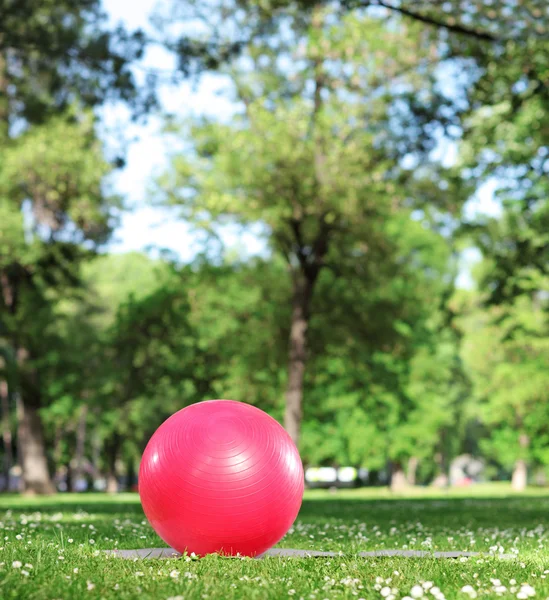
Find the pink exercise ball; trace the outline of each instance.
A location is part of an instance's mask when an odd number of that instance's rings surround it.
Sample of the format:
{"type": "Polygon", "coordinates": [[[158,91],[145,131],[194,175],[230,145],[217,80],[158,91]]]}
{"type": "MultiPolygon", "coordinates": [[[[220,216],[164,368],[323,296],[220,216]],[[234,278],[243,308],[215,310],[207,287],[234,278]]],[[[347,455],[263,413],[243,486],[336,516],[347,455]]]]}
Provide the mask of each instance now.
{"type": "Polygon", "coordinates": [[[170,546],[178,551],[203,555],[211,553],[230,555],[258,556],[276,544],[287,532],[295,520],[301,506],[304,488],[303,468],[297,448],[288,434],[276,420],[254,406],[230,400],[211,400],[186,407],[168,418],[155,432],[144,451],[139,472],[139,493],[145,514],[157,534],[170,546]]]}

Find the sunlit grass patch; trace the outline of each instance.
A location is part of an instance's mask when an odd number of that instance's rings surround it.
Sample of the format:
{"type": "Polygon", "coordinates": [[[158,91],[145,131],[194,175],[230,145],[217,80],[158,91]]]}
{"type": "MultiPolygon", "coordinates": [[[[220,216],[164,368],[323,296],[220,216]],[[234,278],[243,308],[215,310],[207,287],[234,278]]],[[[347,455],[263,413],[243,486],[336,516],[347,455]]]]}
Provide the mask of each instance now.
{"type": "Polygon", "coordinates": [[[491,496],[485,487],[478,496],[465,496],[462,491],[453,494],[414,491],[412,498],[392,498],[383,491],[359,491],[308,493],[298,520],[279,546],[339,552],[335,558],[271,558],[260,561],[207,557],[203,559],[125,560],[106,556],[102,550],[113,548],[144,548],[165,546],[144,519],[137,495],[67,495],[45,498],[0,497],[0,598],[54,599],[59,598],[143,598],[147,599],[190,598],[287,598],[318,600],[337,598],[434,598],[517,597],[549,598],[549,554],[547,548],[549,496],[538,491],[522,496],[511,495],[508,489],[497,486],[491,496]],[[452,560],[389,558],[357,558],[356,552],[381,549],[452,550],[481,552],[482,556],[452,560]],[[497,557],[502,553],[516,555],[515,560],[502,560],[497,557]]]}

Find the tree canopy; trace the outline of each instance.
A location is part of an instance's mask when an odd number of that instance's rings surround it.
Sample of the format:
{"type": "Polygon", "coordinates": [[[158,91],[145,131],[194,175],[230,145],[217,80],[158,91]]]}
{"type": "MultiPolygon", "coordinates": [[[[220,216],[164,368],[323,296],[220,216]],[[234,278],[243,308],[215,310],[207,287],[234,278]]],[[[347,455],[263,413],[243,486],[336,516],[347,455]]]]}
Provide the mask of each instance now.
{"type": "Polygon", "coordinates": [[[391,474],[394,486],[447,476],[451,460],[465,451],[512,475],[515,488],[524,488],[530,470],[548,466],[549,213],[548,190],[547,6],[541,0],[445,1],[340,0],[336,2],[297,0],[177,2],[155,16],[160,45],[176,53],[178,75],[222,74],[235,109],[232,118],[165,118],[165,134],[178,141],[163,173],[150,184],[149,202],[176,208],[180,219],[215,238],[227,224],[259,233],[265,248],[259,257],[224,248],[214,257],[210,247],[186,265],[164,255],[114,254],[107,246],[126,201],[112,191],[111,175],[124,161],[109,156],[98,132],[99,106],[122,101],[135,117],[157,107],[155,77],[137,76],[136,66],[151,41],[142,33],[110,28],[97,0],[0,1],[0,415],[5,480],[19,459],[26,492],[50,492],[61,484],[77,490],[86,477],[113,491],[124,477],[131,485],[144,444],[163,419],[183,406],[217,396],[255,404],[285,423],[307,465],[348,465],[391,474]],[[473,209],[479,196],[492,188],[497,210],[489,216],[473,209]],[[479,256],[467,286],[462,287],[464,249],[479,256]]]}

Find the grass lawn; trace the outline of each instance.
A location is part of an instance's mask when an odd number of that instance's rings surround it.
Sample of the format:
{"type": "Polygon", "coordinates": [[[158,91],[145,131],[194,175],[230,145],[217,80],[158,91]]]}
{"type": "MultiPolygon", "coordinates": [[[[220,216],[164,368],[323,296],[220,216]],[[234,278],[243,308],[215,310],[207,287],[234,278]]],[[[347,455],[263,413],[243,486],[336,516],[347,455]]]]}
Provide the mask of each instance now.
{"type": "Polygon", "coordinates": [[[59,598],[184,600],[189,599],[288,598],[309,600],[424,597],[431,599],[481,597],[549,598],[549,565],[548,528],[549,492],[533,491],[521,496],[512,495],[506,486],[488,486],[449,493],[419,490],[408,497],[393,497],[385,490],[342,491],[335,494],[315,491],[308,492],[298,521],[279,546],[342,552],[338,558],[271,558],[260,561],[209,556],[203,559],[125,560],[107,557],[100,550],[111,548],[163,547],[145,520],[136,495],[64,495],[43,499],[0,495],[0,598],[53,600],[59,598]],[[426,550],[473,550],[485,553],[481,558],[457,559],[358,558],[352,554],[364,550],[408,548],[426,550]],[[516,554],[516,560],[501,560],[496,557],[501,552],[516,554]]]}

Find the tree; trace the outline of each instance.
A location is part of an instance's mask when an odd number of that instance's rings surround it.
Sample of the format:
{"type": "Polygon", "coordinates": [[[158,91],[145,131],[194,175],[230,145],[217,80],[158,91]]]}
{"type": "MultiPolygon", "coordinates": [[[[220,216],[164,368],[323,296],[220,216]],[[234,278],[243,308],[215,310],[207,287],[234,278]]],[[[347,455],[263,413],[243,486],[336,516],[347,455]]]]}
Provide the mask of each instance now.
{"type": "Polygon", "coordinates": [[[78,265],[89,253],[89,245],[104,242],[113,224],[111,209],[119,203],[102,190],[103,178],[110,171],[94,133],[93,118],[84,112],[85,107],[97,106],[109,98],[131,102],[137,111],[151,106],[152,96],[138,89],[131,68],[132,63],[144,51],[142,34],[129,35],[119,28],[115,33],[108,30],[98,2],[94,0],[47,2],[1,0],[0,5],[0,214],[0,274],[4,338],[17,360],[17,377],[12,381],[21,393],[20,430],[25,485],[29,492],[52,491],[45,456],[40,410],[44,399],[44,380],[49,346],[41,347],[40,322],[57,339],[53,326],[56,316],[55,304],[62,290],[73,288],[78,280],[78,265]]]}
{"type": "MultiPolygon", "coordinates": [[[[543,447],[546,439],[547,407],[549,384],[548,368],[549,328],[547,296],[549,291],[548,278],[537,273],[531,267],[524,269],[514,261],[513,271],[500,287],[486,286],[487,292],[477,295],[465,311],[467,334],[465,338],[464,355],[473,380],[475,392],[480,404],[478,415],[489,428],[490,433],[483,445],[484,450],[504,466],[513,468],[512,484],[514,489],[523,490],[527,483],[527,467],[535,461],[547,465],[547,457],[543,447]],[[495,303],[489,301],[490,297],[498,297],[502,289],[514,291],[512,296],[507,296],[495,303]]],[[[511,235],[507,229],[508,221],[505,215],[490,228],[493,236],[493,248],[512,248],[511,240],[519,240],[525,232],[521,227],[511,235]]],[[[487,257],[478,276],[490,281],[499,272],[496,259],[487,257]]]]}
{"type": "Polygon", "coordinates": [[[277,380],[280,374],[277,305],[269,293],[280,294],[278,269],[267,263],[226,263],[216,266],[200,260],[190,266],[164,265],[161,283],[140,297],[135,296],[122,303],[110,328],[104,352],[109,359],[100,386],[96,417],[98,435],[105,449],[104,458],[112,480],[116,459],[124,454],[130,462],[139,457],[152,433],[170,414],[194,402],[217,397],[236,397],[276,414],[280,408],[277,404],[277,380]]]}
{"type": "Polygon", "coordinates": [[[154,103],[153,88],[139,89],[131,65],[143,55],[145,40],[142,32],[128,33],[121,28],[111,31],[106,26],[107,20],[101,9],[99,0],[23,0],[19,2],[0,0],[0,120],[3,137],[7,136],[7,128],[18,122],[27,124],[42,123],[51,116],[67,109],[76,99],[88,106],[102,105],[106,100],[122,100],[133,104],[139,114],[154,103]]]}
{"type": "Polygon", "coordinates": [[[103,158],[101,147],[95,136],[93,118],[89,115],[81,117],[61,116],[33,128],[12,142],[8,151],[4,148],[0,176],[0,211],[6,217],[0,221],[1,235],[6,252],[0,256],[2,292],[1,303],[5,336],[17,359],[17,381],[21,394],[22,408],[19,435],[23,453],[23,470],[28,491],[51,491],[45,458],[45,452],[40,416],[44,386],[41,375],[42,367],[47,367],[49,354],[54,352],[55,342],[49,343],[49,334],[55,338],[55,303],[78,282],[77,270],[79,262],[90,252],[81,245],[85,241],[95,243],[104,240],[112,225],[111,208],[118,206],[118,200],[103,194],[102,181],[110,168],[103,158]],[[22,211],[29,206],[31,225],[25,227],[22,211]]]}
{"type": "Polygon", "coordinates": [[[423,345],[419,346],[411,361],[409,378],[407,384],[407,392],[413,402],[413,407],[406,422],[399,432],[397,443],[404,458],[408,459],[407,483],[411,485],[415,484],[417,468],[427,461],[427,473],[436,477],[446,477],[451,458],[457,454],[462,447],[466,425],[465,412],[470,391],[470,386],[466,370],[460,355],[461,336],[456,326],[456,317],[452,315],[448,306],[439,313],[434,315],[430,324],[432,328],[423,345]],[[451,319],[450,323],[443,322],[447,318],[451,319]]]}
{"type": "MultiPolygon", "coordinates": [[[[541,0],[526,0],[517,4],[511,0],[498,0],[488,3],[481,0],[450,0],[442,2],[427,0],[414,1],[408,0],[395,1],[389,0],[339,0],[336,4],[339,9],[345,11],[369,10],[384,14],[395,14],[420,23],[437,33],[468,41],[480,41],[494,44],[504,42],[510,39],[526,39],[526,34],[544,36],[547,31],[547,24],[544,19],[545,3],[541,0]]],[[[260,2],[252,2],[258,17],[268,21],[275,19],[283,11],[293,5],[299,5],[304,12],[313,6],[321,4],[335,5],[328,0],[321,2],[314,0],[269,0],[260,2]]]]}
{"type": "Polygon", "coordinates": [[[440,447],[439,435],[445,425],[460,409],[453,406],[454,397],[448,394],[448,387],[458,388],[455,376],[458,369],[453,363],[450,341],[443,308],[452,285],[449,248],[446,239],[428,227],[426,218],[411,221],[404,211],[399,218],[394,217],[396,260],[379,267],[375,280],[356,276],[356,272],[345,269],[338,274],[326,269],[321,275],[313,305],[310,338],[310,366],[305,389],[308,401],[305,405],[301,452],[304,460],[313,464],[351,465],[377,471],[384,469],[389,462],[396,476],[392,483],[404,477],[404,467],[410,459],[424,458],[429,460],[440,447]],[[434,354],[438,354],[436,362],[431,363],[434,354]]]}
{"type": "Polygon", "coordinates": [[[254,70],[239,62],[230,70],[236,93],[247,110],[228,125],[211,122],[197,123],[188,130],[194,142],[194,157],[176,156],[171,172],[159,183],[167,202],[185,207],[183,214],[196,222],[234,220],[244,224],[262,223],[272,250],[285,259],[292,286],[292,312],[290,329],[285,424],[296,443],[299,439],[311,304],[321,270],[337,266],[341,258],[374,286],[380,266],[396,261],[394,215],[409,215],[411,200],[408,191],[415,174],[401,165],[403,155],[421,155],[433,148],[435,132],[428,129],[443,101],[437,92],[430,67],[435,49],[401,23],[394,21],[388,29],[381,20],[350,16],[340,24],[333,12],[316,7],[309,14],[288,14],[286,25],[293,34],[290,40],[277,30],[268,41],[258,41],[246,51],[254,70]],[[294,67],[285,66],[293,56],[294,67]]]}
{"type": "MultiPolygon", "coordinates": [[[[514,464],[513,486],[521,490],[526,484],[526,465],[539,455],[538,439],[545,439],[545,433],[540,429],[547,386],[544,374],[544,350],[547,336],[546,297],[549,257],[549,207],[546,183],[549,101],[546,84],[546,38],[534,36],[506,44],[496,61],[495,53],[478,58],[479,77],[470,94],[471,110],[464,124],[464,138],[460,150],[463,176],[475,180],[477,186],[487,182],[494,184],[502,213],[494,218],[481,217],[468,221],[463,228],[463,233],[482,253],[483,261],[478,273],[479,294],[469,317],[488,337],[477,341],[478,349],[467,346],[477,390],[486,408],[484,419],[491,429],[490,443],[484,445],[507,466],[514,464]],[[480,352],[488,371],[478,363],[480,352]]],[[[471,329],[467,339],[476,339],[471,329]]]]}
{"type": "Polygon", "coordinates": [[[108,358],[112,340],[111,333],[120,307],[131,300],[138,301],[161,286],[169,271],[168,266],[138,253],[131,253],[124,255],[100,255],[84,262],[79,269],[80,282],[55,302],[57,342],[55,348],[56,360],[50,364],[43,386],[45,396],[41,413],[47,439],[53,441],[50,459],[60,478],[66,474],[68,487],[74,490],[86,471],[91,474],[90,466],[94,469],[96,477],[100,477],[100,462],[97,455],[97,444],[108,437],[99,435],[107,419],[108,407],[116,404],[116,397],[109,397],[104,391],[111,379],[124,376],[124,372],[116,372],[108,358]]]}

